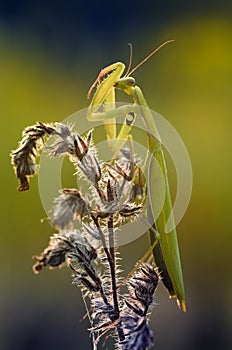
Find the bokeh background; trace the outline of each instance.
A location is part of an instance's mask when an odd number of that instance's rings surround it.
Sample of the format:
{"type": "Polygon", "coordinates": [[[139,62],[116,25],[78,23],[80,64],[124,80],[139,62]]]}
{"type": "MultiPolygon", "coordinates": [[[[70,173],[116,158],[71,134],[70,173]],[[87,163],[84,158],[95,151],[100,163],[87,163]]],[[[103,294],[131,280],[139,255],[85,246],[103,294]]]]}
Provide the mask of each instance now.
{"type": "MultiPolygon", "coordinates": [[[[192,198],[186,214],[178,228],[186,288],[188,312],[184,314],[179,311],[174,302],[168,299],[166,291],[160,286],[157,296],[157,305],[152,315],[152,326],[155,331],[155,350],[202,350],[231,349],[232,301],[231,266],[231,145],[232,117],[231,113],[232,79],[232,6],[231,0],[159,1],[73,1],[18,1],[0,1],[0,107],[1,129],[1,215],[0,256],[1,260],[0,303],[0,350],[63,350],[92,349],[88,333],[88,321],[80,322],[85,312],[79,290],[72,285],[69,270],[43,271],[38,277],[32,273],[32,255],[38,253],[46,246],[49,235],[54,231],[47,221],[40,222],[46,216],[40,201],[37,179],[32,180],[31,191],[23,193],[16,192],[17,182],[10,164],[9,152],[16,147],[23,128],[38,121],[61,121],[76,111],[89,105],[85,94],[101,68],[118,60],[128,62],[128,42],[134,43],[134,65],[159,44],[168,39],[175,39],[174,43],[161,51],[134,74],[138,84],[142,87],[150,107],[168,119],[180,134],[189,152],[192,163],[194,180],[192,198]]],[[[146,236],[121,249],[126,271],[146,252],[148,246],[146,236]]]]}

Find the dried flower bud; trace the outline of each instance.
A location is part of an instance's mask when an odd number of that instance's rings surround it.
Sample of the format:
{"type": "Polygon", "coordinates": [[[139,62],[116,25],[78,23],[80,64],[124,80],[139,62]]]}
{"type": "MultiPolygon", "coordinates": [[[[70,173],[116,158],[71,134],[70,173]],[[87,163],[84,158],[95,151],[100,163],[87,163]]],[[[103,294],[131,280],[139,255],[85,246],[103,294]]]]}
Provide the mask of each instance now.
{"type": "Polygon", "coordinates": [[[134,206],[129,204],[125,204],[119,211],[119,214],[124,217],[132,216],[137,214],[141,211],[142,207],[143,206],[134,206]]]}
{"type": "Polygon", "coordinates": [[[18,190],[20,191],[24,191],[29,189],[29,176],[34,175],[36,166],[35,162],[36,152],[36,140],[32,140],[29,138],[25,138],[22,142],[19,148],[11,153],[12,159],[12,163],[14,164],[16,172],[17,178],[19,179],[20,185],[18,186],[18,190]]]}
{"type": "Polygon", "coordinates": [[[125,297],[124,301],[127,307],[128,308],[134,313],[139,316],[143,316],[144,315],[144,311],[135,303],[129,302],[126,297],[125,297]]]}
{"type": "Polygon", "coordinates": [[[54,144],[49,147],[47,147],[47,149],[50,155],[55,157],[56,156],[67,153],[73,155],[74,153],[74,144],[75,136],[76,135],[71,132],[71,127],[68,126],[61,123],[56,123],[56,128],[53,135],[57,135],[56,139],[58,139],[54,144]]]}
{"type": "Polygon", "coordinates": [[[115,215],[117,214],[122,217],[126,217],[135,216],[139,213],[143,206],[136,206],[133,204],[127,202],[127,198],[122,198],[122,193],[124,184],[124,180],[119,180],[113,177],[112,179],[108,179],[106,183],[106,193],[101,198],[101,202],[97,203],[95,212],[99,218],[106,218],[111,215],[115,215]]]}
{"type": "Polygon", "coordinates": [[[75,244],[75,249],[70,256],[72,258],[77,258],[79,263],[82,264],[91,264],[93,260],[95,260],[97,257],[97,252],[95,248],[94,248],[86,239],[84,244],[80,244],[80,242],[77,242],[76,246],[75,244]]]}
{"type": "Polygon", "coordinates": [[[153,301],[153,296],[150,292],[147,285],[144,284],[137,281],[136,282],[130,281],[130,284],[134,289],[135,296],[136,298],[142,305],[146,307],[150,305],[153,301]]]}
{"type": "Polygon", "coordinates": [[[128,332],[126,335],[124,340],[120,342],[121,347],[118,348],[121,350],[145,350],[150,349],[153,345],[154,341],[154,337],[153,332],[149,326],[147,325],[147,321],[146,317],[136,318],[129,317],[127,318],[122,317],[122,321],[123,327],[128,332]]]}
{"type": "Polygon", "coordinates": [[[80,285],[84,286],[89,292],[93,292],[95,293],[99,291],[100,287],[98,283],[95,283],[91,281],[87,278],[86,279],[87,274],[85,275],[84,273],[80,274],[79,274],[75,273],[77,274],[73,277],[73,284],[80,285]]]}
{"type": "Polygon", "coordinates": [[[20,184],[18,187],[18,191],[24,191],[29,189],[29,176],[35,175],[36,167],[36,162],[35,164],[39,142],[46,134],[49,135],[55,130],[52,126],[41,123],[37,123],[36,125],[26,128],[23,132],[23,138],[19,146],[16,150],[12,151],[11,154],[12,164],[14,165],[17,177],[18,177],[20,184]]]}
{"type": "MultiPolygon", "coordinates": [[[[94,318],[98,318],[101,322],[104,322],[108,320],[108,317],[110,320],[115,319],[115,312],[114,308],[112,304],[108,302],[104,302],[102,299],[97,296],[92,299],[93,316],[94,318]]],[[[98,328],[100,328],[99,325],[98,328]]]]}
{"type": "Polygon", "coordinates": [[[26,128],[24,132],[26,134],[31,137],[39,139],[39,138],[43,138],[46,134],[49,135],[55,132],[55,128],[50,124],[46,124],[41,122],[37,122],[37,124],[33,126],[29,127],[26,128]]]}
{"type": "Polygon", "coordinates": [[[159,278],[154,268],[150,265],[144,263],[141,268],[139,272],[135,273],[135,275],[129,280],[129,284],[132,288],[134,295],[135,298],[144,306],[145,310],[146,310],[153,301],[153,295],[157,286],[159,279],[159,278]]]}
{"type": "Polygon", "coordinates": [[[90,225],[85,225],[83,222],[82,226],[85,231],[89,234],[90,234],[91,237],[97,240],[100,240],[99,230],[96,230],[98,229],[94,226],[89,224],[90,225]]]}
{"type": "Polygon", "coordinates": [[[56,204],[53,208],[52,213],[52,222],[54,225],[63,229],[73,223],[74,220],[79,216],[81,220],[85,216],[89,215],[88,205],[85,200],[81,197],[80,193],[75,189],[64,189],[60,191],[61,195],[54,200],[56,204]]]}
{"type": "Polygon", "coordinates": [[[132,157],[130,149],[124,148],[120,151],[125,158],[120,159],[119,164],[116,171],[120,174],[128,181],[134,180],[131,184],[131,188],[129,198],[129,202],[141,201],[145,193],[145,188],[146,180],[141,168],[142,167],[138,164],[140,163],[140,159],[139,159],[134,156],[132,157]]]}
{"type": "Polygon", "coordinates": [[[96,185],[101,178],[101,171],[99,163],[94,153],[91,151],[86,154],[78,164],[78,166],[87,179],[89,181],[95,185],[96,185]]]}
{"type": "Polygon", "coordinates": [[[146,263],[143,263],[141,267],[141,276],[140,276],[139,272],[137,276],[135,276],[135,279],[138,279],[143,278],[144,282],[149,285],[150,293],[153,295],[157,287],[159,280],[159,276],[156,269],[153,266],[146,263]]]}
{"type": "Polygon", "coordinates": [[[68,257],[68,255],[71,251],[75,249],[74,242],[78,239],[78,235],[77,231],[68,231],[61,234],[54,234],[50,239],[49,244],[41,254],[40,256],[35,256],[32,258],[38,261],[33,267],[34,273],[38,274],[43,268],[48,267],[56,267],[61,265],[65,262],[68,257]]]}
{"type": "Polygon", "coordinates": [[[90,150],[90,145],[92,137],[92,132],[90,131],[85,140],[77,134],[71,132],[71,128],[68,126],[57,122],[56,127],[54,134],[59,138],[54,144],[47,148],[51,156],[55,156],[67,153],[72,156],[71,161],[77,164],[78,167],[89,181],[94,184],[97,184],[101,177],[101,171],[99,163],[96,157],[95,151],[93,147],[90,150]]]}
{"type": "Polygon", "coordinates": [[[100,165],[96,157],[96,152],[93,146],[90,150],[90,145],[92,136],[92,132],[89,132],[89,133],[85,142],[78,134],[78,136],[75,140],[75,152],[77,157],[79,161],[77,164],[78,167],[86,178],[89,181],[93,184],[96,185],[101,178],[101,172],[100,165]]]}

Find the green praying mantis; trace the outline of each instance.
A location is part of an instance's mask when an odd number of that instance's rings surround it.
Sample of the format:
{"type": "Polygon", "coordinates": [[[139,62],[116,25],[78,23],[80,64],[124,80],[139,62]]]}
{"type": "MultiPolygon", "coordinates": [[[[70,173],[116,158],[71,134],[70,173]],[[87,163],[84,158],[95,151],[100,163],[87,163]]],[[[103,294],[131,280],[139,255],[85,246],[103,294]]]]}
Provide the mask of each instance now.
{"type": "Polygon", "coordinates": [[[186,308],[184,286],[181,263],[176,230],[174,220],[166,165],[160,137],[153,117],[141,89],[136,85],[135,80],[131,75],[134,71],[165,45],[174,40],[169,40],[162,44],[149,55],[133,69],[129,71],[123,76],[125,65],[119,62],[110,65],[102,70],[88,92],[88,97],[90,97],[92,90],[96,87],[92,100],[88,109],[87,118],[91,121],[103,121],[109,146],[116,156],[127,140],[133,141],[130,133],[136,116],[142,118],[146,128],[147,138],[148,142],[147,146],[148,154],[146,158],[144,167],[146,167],[149,177],[146,179],[150,194],[150,203],[147,209],[147,216],[149,221],[154,223],[149,230],[150,241],[154,259],[160,271],[163,282],[169,293],[171,298],[176,298],[179,308],[185,312],[186,308]],[[155,175],[157,161],[162,172],[165,186],[165,193],[162,208],[158,218],[154,218],[153,209],[161,195],[154,183],[153,178],[155,175]],[[134,104],[115,107],[115,89],[122,90],[132,98],[134,104]],[[117,136],[116,134],[116,119],[125,115],[125,119],[117,136]],[[170,232],[166,232],[166,225],[168,220],[172,222],[172,227],[174,227],[170,232]]]}

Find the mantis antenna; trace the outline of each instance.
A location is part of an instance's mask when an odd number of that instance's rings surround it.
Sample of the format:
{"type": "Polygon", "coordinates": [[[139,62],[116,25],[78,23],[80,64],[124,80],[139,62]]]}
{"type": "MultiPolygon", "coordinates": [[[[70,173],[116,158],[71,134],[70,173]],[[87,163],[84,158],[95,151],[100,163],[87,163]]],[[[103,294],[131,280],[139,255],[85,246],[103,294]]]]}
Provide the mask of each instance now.
{"type": "Polygon", "coordinates": [[[128,76],[131,68],[132,63],[133,51],[133,45],[130,43],[128,43],[129,47],[129,62],[127,71],[125,75],[126,76],[128,76]]]}
{"type": "MultiPolygon", "coordinates": [[[[129,72],[129,68],[128,68],[127,72],[125,76],[129,76],[130,75],[142,65],[155,54],[163,47],[168,44],[174,41],[175,40],[169,40],[163,43],[157,48],[154,50],[147,56],[138,64],[130,71],[129,72]]],[[[130,61],[129,66],[130,67],[131,66],[132,54],[130,56],[130,61]]],[[[130,52],[132,52],[132,46],[133,45],[129,44],[131,48],[130,52]]]]}

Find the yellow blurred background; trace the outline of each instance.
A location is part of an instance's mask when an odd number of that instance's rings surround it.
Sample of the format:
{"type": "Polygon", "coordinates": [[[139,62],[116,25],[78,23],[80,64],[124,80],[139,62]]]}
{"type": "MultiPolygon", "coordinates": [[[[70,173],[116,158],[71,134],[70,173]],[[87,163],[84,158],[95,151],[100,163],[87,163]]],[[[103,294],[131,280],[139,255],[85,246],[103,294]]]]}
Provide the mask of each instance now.
{"type": "MultiPolygon", "coordinates": [[[[166,292],[160,285],[156,300],[157,304],[151,318],[152,327],[155,331],[155,349],[174,350],[231,349],[232,301],[231,266],[231,188],[232,76],[232,36],[231,7],[229,1],[213,2],[214,6],[207,5],[208,1],[189,3],[189,7],[177,0],[175,9],[169,0],[164,7],[154,1],[153,5],[146,2],[131,4],[134,8],[119,2],[118,8],[108,7],[104,1],[98,7],[89,2],[89,10],[83,5],[74,6],[74,2],[58,2],[54,7],[46,5],[30,5],[26,0],[23,8],[13,3],[2,7],[0,27],[0,84],[1,148],[1,218],[2,224],[0,240],[1,273],[0,294],[0,350],[57,350],[92,349],[87,329],[89,325],[87,321],[80,322],[85,312],[79,290],[71,284],[70,272],[66,269],[42,272],[38,277],[33,274],[31,256],[40,252],[46,245],[53,230],[47,221],[40,222],[46,215],[41,204],[36,176],[31,183],[31,190],[24,193],[16,192],[17,182],[11,166],[9,152],[16,147],[23,128],[38,121],[61,121],[76,111],[88,106],[86,95],[89,87],[102,67],[117,61],[128,61],[128,40],[134,44],[134,65],[166,39],[175,39],[174,43],[163,49],[134,74],[138,85],[142,88],[150,107],[170,121],[182,138],[190,155],[193,169],[193,193],[187,212],[178,227],[186,291],[188,312],[184,314],[179,311],[174,302],[169,300],[166,292]]],[[[126,271],[145,253],[148,247],[147,238],[143,237],[121,249],[126,271]]]]}

